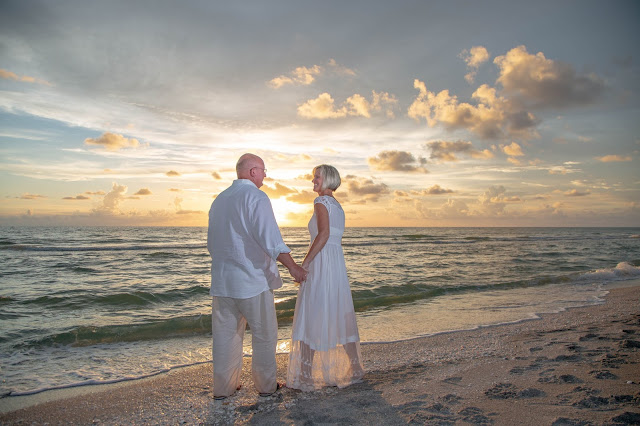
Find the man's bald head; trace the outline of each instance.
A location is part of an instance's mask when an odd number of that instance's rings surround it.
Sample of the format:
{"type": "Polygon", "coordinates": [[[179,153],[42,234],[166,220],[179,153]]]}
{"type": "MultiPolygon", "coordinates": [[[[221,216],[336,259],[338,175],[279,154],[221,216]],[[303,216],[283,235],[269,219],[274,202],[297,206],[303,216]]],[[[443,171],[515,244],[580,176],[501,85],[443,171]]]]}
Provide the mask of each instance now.
{"type": "Polygon", "coordinates": [[[264,161],[257,155],[246,153],[240,157],[236,165],[236,170],[238,179],[246,179],[250,180],[259,188],[262,186],[264,177],[266,177],[266,171],[264,161]]]}

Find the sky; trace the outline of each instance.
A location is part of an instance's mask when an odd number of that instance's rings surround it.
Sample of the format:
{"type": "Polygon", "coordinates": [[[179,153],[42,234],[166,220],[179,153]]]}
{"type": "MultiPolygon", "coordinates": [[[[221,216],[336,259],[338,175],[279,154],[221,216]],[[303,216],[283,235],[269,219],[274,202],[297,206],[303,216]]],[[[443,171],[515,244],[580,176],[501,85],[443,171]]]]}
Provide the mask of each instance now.
{"type": "Polygon", "coordinates": [[[306,226],[313,210],[312,167],[327,163],[338,168],[343,182],[334,194],[344,207],[348,226],[459,227],[486,226],[640,226],[640,25],[640,2],[571,0],[505,1],[331,1],[111,1],[62,1],[2,0],[0,10],[0,225],[177,226],[206,226],[212,199],[235,180],[235,162],[245,152],[257,153],[265,162],[268,175],[262,190],[269,194],[279,226],[306,226]]]}

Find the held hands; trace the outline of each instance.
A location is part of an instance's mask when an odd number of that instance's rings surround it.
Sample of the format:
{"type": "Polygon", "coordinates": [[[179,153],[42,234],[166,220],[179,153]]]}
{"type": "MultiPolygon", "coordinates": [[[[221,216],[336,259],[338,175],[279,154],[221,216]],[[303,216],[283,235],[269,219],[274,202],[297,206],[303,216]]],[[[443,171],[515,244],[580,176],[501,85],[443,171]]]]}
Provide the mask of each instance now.
{"type": "Polygon", "coordinates": [[[302,268],[304,267],[298,266],[297,264],[292,266],[289,270],[289,271],[295,282],[300,283],[304,282],[306,279],[308,271],[302,268]]]}

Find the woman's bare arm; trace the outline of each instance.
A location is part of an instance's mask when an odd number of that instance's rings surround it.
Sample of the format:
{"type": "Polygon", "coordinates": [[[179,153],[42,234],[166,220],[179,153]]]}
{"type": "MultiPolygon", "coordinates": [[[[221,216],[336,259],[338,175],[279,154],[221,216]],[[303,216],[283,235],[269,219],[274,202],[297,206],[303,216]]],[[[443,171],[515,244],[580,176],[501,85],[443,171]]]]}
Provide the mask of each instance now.
{"type": "Polygon", "coordinates": [[[318,230],[318,234],[311,245],[302,264],[303,269],[308,269],[310,263],[325,245],[328,240],[330,235],[329,222],[329,214],[327,208],[321,203],[314,203],[314,209],[316,217],[318,230]]]}

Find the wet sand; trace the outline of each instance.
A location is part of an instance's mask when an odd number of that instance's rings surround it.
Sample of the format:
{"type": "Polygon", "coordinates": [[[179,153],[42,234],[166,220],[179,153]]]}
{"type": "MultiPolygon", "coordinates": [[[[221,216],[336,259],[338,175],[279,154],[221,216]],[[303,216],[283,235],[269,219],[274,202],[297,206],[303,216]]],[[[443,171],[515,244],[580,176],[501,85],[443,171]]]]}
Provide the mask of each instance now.
{"type": "MultiPolygon", "coordinates": [[[[212,399],[212,369],[210,364],[179,369],[146,379],[110,385],[89,386],[22,397],[0,398],[0,424],[7,424],[377,424],[496,424],[565,425],[640,424],[640,287],[636,281],[611,290],[603,304],[543,315],[541,319],[426,337],[398,343],[363,345],[362,351],[367,374],[362,382],[344,389],[330,388],[308,393],[285,388],[271,397],[258,397],[250,377],[250,359],[244,359],[243,388],[230,398],[219,402],[212,399]]],[[[284,381],[287,355],[278,355],[278,377],[284,381]]]]}

